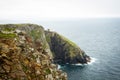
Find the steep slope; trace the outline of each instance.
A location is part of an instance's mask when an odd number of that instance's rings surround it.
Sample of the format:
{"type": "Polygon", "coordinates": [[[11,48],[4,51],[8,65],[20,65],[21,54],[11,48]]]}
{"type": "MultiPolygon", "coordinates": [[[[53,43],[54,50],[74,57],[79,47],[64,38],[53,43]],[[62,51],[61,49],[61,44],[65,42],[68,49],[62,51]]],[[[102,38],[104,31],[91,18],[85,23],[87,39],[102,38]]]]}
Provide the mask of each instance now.
{"type": "Polygon", "coordinates": [[[51,50],[53,53],[54,57],[54,61],[58,63],[62,63],[63,64],[68,63],[72,64],[81,63],[83,64],[89,62],[90,61],[90,57],[86,55],[84,51],[80,49],[77,45],[63,36],[55,32],[47,31],[45,31],[46,38],[50,46],[51,50]]]}
{"type": "Polygon", "coordinates": [[[44,30],[41,26],[36,25],[32,24],[8,24],[6,25],[0,25],[0,80],[67,80],[67,76],[66,73],[65,73],[60,70],[58,70],[56,65],[52,63],[52,55],[45,37],[44,30]]]}

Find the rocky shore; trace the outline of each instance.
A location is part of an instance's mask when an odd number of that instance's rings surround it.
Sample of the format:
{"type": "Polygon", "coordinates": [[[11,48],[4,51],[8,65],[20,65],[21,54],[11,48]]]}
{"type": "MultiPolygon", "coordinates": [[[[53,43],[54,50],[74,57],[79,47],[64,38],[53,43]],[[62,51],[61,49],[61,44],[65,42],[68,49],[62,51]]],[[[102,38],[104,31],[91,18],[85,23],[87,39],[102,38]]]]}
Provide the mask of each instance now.
{"type": "Polygon", "coordinates": [[[90,57],[86,55],[84,51],[83,51],[76,45],[72,42],[55,32],[45,31],[43,27],[38,25],[32,24],[3,24],[5,25],[0,25],[0,80],[67,80],[67,74],[64,72],[58,69],[56,64],[54,63],[71,63],[69,64],[78,63],[83,63],[81,64],[87,63],[90,59],[90,57]]]}

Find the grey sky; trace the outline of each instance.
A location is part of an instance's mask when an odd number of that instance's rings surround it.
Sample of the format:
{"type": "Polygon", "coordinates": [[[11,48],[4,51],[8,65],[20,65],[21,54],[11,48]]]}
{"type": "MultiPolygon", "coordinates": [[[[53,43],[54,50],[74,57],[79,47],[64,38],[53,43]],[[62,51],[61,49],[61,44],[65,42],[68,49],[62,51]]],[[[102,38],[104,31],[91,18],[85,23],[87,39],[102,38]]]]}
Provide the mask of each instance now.
{"type": "Polygon", "coordinates": [[[71,18],[80,18],[97,17],[120,17],[120,0],[0,0],[0,18],[3,19],[8,19],[12,18],[17,19],[34,19],[38,18],[41,19],[54,19],[71,18]]]}

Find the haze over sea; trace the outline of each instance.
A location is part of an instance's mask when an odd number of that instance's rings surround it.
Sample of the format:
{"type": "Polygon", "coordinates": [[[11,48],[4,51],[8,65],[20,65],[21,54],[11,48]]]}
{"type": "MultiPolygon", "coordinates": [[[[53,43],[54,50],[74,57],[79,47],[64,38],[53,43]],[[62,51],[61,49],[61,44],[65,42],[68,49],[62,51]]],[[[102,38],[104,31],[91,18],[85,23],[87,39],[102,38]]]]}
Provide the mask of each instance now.
{"type": "Polygon", "coordinates": [[[60,68],[68,73],[68,80],[120,80],[120,18],[108,18],[104,19],[100,18],[102,19],[85,19],[73,20],[55,21],[41,22],[40,24],[49,29],[54,30],[61,34],[65,36],[74,42],[78,45],[79,45],[81,49],[83,49],[86,53],[87,54],[93,58],[93,59],[92,63],[87,65],[81,66],[74,66],[66,65],[61,67],[63,68],[60,68]]]}
{"type": "MultiPolygon", "coordinates": [[[[67,72],[68,76],[68,80],[120,80],[120,18],[101,18],[97,19],[93,18],[95,19],[72,19],[68,20],[52,21],[33,21],[33,23],[36,23],[41,25],[47,29],[49,28],[51,31],[55,31],[65,36],[74,42],[78,45],[79,45],[81,49],[82,49],[93,59],[91,63],[86,65],[80,66],[71,65],[71,66],[66,64],[60,68],[66,72],[67,72]]],[[[22,23],[26,21],[3,21],[1,20],[0,22],[3,23],[22,23]]]]}

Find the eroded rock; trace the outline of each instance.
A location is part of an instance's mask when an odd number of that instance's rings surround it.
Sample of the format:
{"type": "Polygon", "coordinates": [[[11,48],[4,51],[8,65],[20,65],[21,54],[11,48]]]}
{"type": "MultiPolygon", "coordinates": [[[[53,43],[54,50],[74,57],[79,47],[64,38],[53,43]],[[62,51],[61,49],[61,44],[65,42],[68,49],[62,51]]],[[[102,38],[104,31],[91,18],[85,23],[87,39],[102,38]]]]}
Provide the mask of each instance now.
{"type": "Polygon", "coordinates": [[[36,80],[67,80],[67,76],[65,75],[64,77],[63,74],[65,72],[57,72],[60,71],[56,68],[58,67],[53,67],[51,60],[52,59],[52,55],[50,51],[49,46],[46,41],[43,28],[37,25],[29,24],[18,24],[14,25],[10,24],[11,25],[0,25],[0,80],[36,80]]]}
{"type": "Polygon", "coordinates": [[[54,61],[55,63],[66,64],[66,63],[73,64],[79,63],[83,64],[89,62],[90,61],[90,57],[87,55],[86,54],[83,50],[81,50],[79,46],[78,46],[73,42],[61,35],[55,32],[47,31],[45,31],[46,37],[47,40],[50,46],[51,50],[53,53],[54,57],[54,61]]]}

